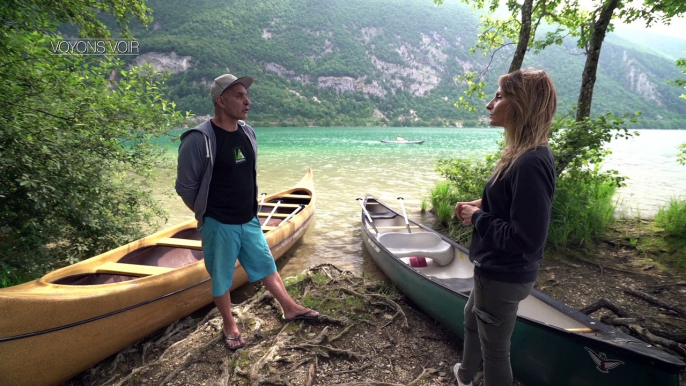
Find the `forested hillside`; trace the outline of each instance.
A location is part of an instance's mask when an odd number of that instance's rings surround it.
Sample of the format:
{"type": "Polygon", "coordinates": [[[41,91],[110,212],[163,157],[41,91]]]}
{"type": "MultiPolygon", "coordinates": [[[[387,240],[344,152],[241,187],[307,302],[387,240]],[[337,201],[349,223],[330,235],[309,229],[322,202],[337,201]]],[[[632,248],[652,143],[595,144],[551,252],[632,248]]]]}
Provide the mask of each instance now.
{"type": "MultiPolygon", "coordinates": [[[[253,76],[256,80],[250,91],[253,103],[249,120],[256,126],[276,125],[321,126],[359,125],[434,126],[478,125],[486,114],[485,108],[473,114],[453,107],[464,88],[454,80],[466,70],[481,71],[489,67],[487,92],[493,92],[497,86],[497,76],[507,70],[513,45],[500,50],[493,58],[468,52],[475,40],[479,21],[468,6],[452,2],[436,7],[431,0],[267,0],[251,2],[212,0],[183,1],[179,0],[149,0],[155,21],[149,29],[133,28],[143,54],[135,59],[136,63],[147,61],[176,73],[170,78],[171,98],[180,108],[202,116],[213,112],[206,91],[213,78],[225,72],[253,76]]],[[[686,101],[679,99],[681,90],[666,83],[681,76],[673,61],[674,43],[668,53],[660,54],[660,44],[650,47],[630,42],[615,34],[603,47],[592,114],[642,111],[640,128],[686,128],[686,101]]],[[[576,102],[585,58],[572,40],[561,46],[554,46],[536,55],[529,53],[524,65],[546,69],[556,82],[561,100],[559,111],[568,111],[576,102]]]]}

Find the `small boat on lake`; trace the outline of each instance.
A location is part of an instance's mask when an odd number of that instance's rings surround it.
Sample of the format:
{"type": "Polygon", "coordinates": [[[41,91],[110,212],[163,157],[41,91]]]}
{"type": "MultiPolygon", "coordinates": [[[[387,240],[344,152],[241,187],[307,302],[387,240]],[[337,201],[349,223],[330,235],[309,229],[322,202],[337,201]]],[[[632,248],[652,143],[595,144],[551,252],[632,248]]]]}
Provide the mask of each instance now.
{"type": "MultiPolygon", "coordinates": [[[[202,248],[196,220],[190,220],[89,259],[49,273],[37,280],[0,290],[0,385],[57,385],[156,331],[212,302],[210,279],[204,265],[202,248]]],[[[316,200],[312,172],[309,168],[304,177],[291,188],[261,199],[259,217],[273,257],[278,260],[304,235],[314,217],[316,200]]],[[[246,272],[237,261],[231,291],[247,282],[246,272]]]]}
{"type": "MultiPolygon", "coordinates": [[[[575,310],[534,288],[530,296],[520,303],[517,322],[511,341],[511,360],[514,376],[526,386],[570,386],[587,385],[620,386],[633,385],[680,386],[680,375],[686,364],[672,355],[575,310]]],[[[463,311],[474,283],[473,276],[473,265],[469,260],[467,248],[415,221],[410,220],[384,203],[367,195],[362,202],[361,219],[363,242],[375,262],[406,296],[433,318],[462,338],[464,326],[463,311]]]]}
{"type": "Polygon", "coordinates": [[[401,144],[421,144],[425,142],[424,140],[408,140],[402,139],[404,140],[381,140],[382,143],[401,144]]]}

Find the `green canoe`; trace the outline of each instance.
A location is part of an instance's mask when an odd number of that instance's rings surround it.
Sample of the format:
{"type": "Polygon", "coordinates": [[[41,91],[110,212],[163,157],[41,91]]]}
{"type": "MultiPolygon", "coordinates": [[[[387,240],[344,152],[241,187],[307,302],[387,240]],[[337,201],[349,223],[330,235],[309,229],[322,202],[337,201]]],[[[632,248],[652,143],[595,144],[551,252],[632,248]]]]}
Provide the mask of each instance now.
{"type": "MultiPolygon", "coordinates": [[[[676,357],[590,317],[535,289],[531,295],[520,303],[517,323],[512,337],[511,356],[514,376],[527,386],[580,386],[584,385],[621,386],[633,385],[680,386],[680,373],[686,365],[676,357]]],[[[362,202],[362,235],[365,246],[376,263],[395,285],[421,309],[462,338],[463,334],[463,311],[473,284],[473,264],[469,261],[467,248],[412,220],[406,220],[403,215],[372,196],[366,196],[362,202]]],[[[457,357],[444,359],[457,361],[457,357]]]]}

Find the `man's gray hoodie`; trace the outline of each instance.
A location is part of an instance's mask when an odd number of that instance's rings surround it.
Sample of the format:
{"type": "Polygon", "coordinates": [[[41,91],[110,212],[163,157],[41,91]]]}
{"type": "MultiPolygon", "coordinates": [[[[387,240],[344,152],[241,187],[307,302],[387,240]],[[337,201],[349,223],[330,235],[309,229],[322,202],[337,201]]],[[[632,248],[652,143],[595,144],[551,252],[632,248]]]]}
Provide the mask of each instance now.
{"type": "MultiPolygon", "coordinates": [[[[216,152],[216,137],[209,119],[199,125],[181,134],[181,142],[179,149],[177,172],[175,187],[177,193],[188,207],[193,208],[198,222],[197,229],[201,230],[203,223],[203,217],[206,211],[208,196],[216,152]]],[[[257,156],[256,135],[254,129],[239,119],[238,125],[248,137],[252,145],[255,156],[255,175],[257,175],[257,156]]],[[[259,192],[255,178],[255,192],[259,192]]]]}

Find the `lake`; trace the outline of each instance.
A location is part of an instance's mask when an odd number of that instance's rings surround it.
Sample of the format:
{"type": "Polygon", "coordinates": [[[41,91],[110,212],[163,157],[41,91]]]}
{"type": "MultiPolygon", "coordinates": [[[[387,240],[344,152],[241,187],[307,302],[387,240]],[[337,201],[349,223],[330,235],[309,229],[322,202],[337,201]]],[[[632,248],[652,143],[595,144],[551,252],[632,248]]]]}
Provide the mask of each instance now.
{"type": "MultiPolygon", "coordinates": [[[[315,221],[300,244],[286,255],[288,263],[280,270],[283,276],[293,275],[314,264],[331,263],[356,273],[376,273],[376,268],[364,251],[360,231],[360,205],[355,199],[370,193],[388,203],[397,203],[397,197],[402,196],[409,216],[419,219],[422,200],[441,178],[434,170],[435,160],[444,157],[479,157],[496,150],[502,135],[502,129],[488,128],[471,129],[467,128],[256,128],[258,143],[258,184],[261,192],[272,193],[290,187],[302,177],[308,167],[313,169],[318,200],[315,221]],[[400,133],[406,140],[424,140],[424,144],[385,144],[380,140],[394,140],[400,133]]],[[[673,197],[686,198],[686,166],[676,163],[677,145],[686,142],[686,130],[640,130],[640,136],[629,140],[618,140],[610,144],[611,155],[607,157],[604,168],[617,170],[628,178],[626,187],[620,189],[617,195],[622,207],[621,212],[631,216],[651,217],[673,197]]],[[[168,225],[192,218],[192,214],[173,192],[173,173],[163,173],[157,184],[157,191],[168,193],[162,201],[169,213],[168,225]]],[[[170,145],[170,151],[176,152],[178,141],[170,145]]],[[[431,223],[432,217],[426,216],[423,220],[431,223]]]]}

